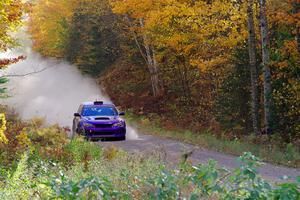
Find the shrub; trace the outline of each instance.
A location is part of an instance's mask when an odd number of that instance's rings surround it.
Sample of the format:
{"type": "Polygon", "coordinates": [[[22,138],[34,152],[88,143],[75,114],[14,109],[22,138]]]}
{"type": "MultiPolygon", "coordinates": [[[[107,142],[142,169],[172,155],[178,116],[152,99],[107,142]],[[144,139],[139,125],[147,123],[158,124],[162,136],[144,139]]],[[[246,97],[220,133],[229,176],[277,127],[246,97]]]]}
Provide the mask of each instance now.
{"type": "Polygon", "coordinates": [[[6,129],[6,120],[5,115],[4,113],[0,113],[0,143],[7,143],[8,141],[4,133],[4,132],[6,129]]]}
{"type": "Polygon", "coordinates": [[[73,139],[65,146],[65,150],[67,151],[74,162],[80,163],[85,162],[83,163],[90,161],[90,160],[99,159],[102,154],[102,149],[98,146],[92,143],[86,141],[82,138],[81,137],[77,137],[73,139]]]}
{"type": "MultiPolygon", "coordinates": [[[[260,160],[249,152],[239,158],[240,167],[230,171],[219,167],[216,161],[212,160],[205,164],[192,165],[184,159],[177,167],[167,167],[161,159],[160,152],[140,153],[129,154],[114,147],[103,150],[98,144],[89,142],[80,137],[68,140],[65,130],[56,125],[45,128],[42,119],[35,119],[27,122],[23,122],[15,118],[13,122],[8,118],[7,129],[8,144],[1,146],[0,181],[0,199],[122,199],[126,200],[133,199],[192,199],[277,199],[292,200],[300,198],[300,177],[297,177],[295,182],[282,183],[277,185],[270,183],[258,175],[257,167],[262,164],[260,160]]],[[[287,151],[293,151],[293,147],[288,147],[287,151]]]]}
{"type": "Polygon", "coordinates": [[[52,189],[54,192],[54,197],[62,199],[80,199],[84,197],[84,198],[89,199],[119,199],[123,197],[126,197],[127,195],[119,191],[114,190],[114,188],[109,180],[108,180],[104,178],[101,179],[97,177],[92,177],[79,180],[81,181],[76,182],[70,181],[62,174],[60,179],[56,179],[51,182],[50,185],[52,189]]]}
{"type": "Polygon", "coordinates": [[[32,153],[30,159],[34,159],[34,156],[42,157],[43,158],[56,161],[60,161],[65,160],[69,158],[68,153],[65,149],[65,147],[68,142],[67,134],[65,130],[57,125],[46,127],[45,128],[43,119],[35,119],[25,122],[18,119],[18,116],[14,115],[11,115],[6,124],[6,130],[7,144],[0,144],[0,159],[3,161],[2,165],[8,167],[12,167],[21,156],[24,152],[30,150],[32,153]]]}
{"type": "MultiPolygon", "coordinates": [[[[300,195],[300,176],[295,183],[283,183],[278,185],[274,185],[264,180],[257,174],[256,167],[260,165],[260,160],[250,153],[246,153],[239,159],[241,163],[241,167],[231,171],[224,169],[220,169],[215,161],[210,161],[206,164],[201,164],[194,166],[188,163],[183,163],[174,169],[163,165],[152,157],[143,155],[138,156],[124,153],[120,153],[116,155],[116,159],[109,160],[104,157],[95,158],[89,161],[87,170],[84,162],[78,162],[65,168],[58,163],[56,164],[46,160],[32,163],[28,161],[29,152],[26,152],[18,164],[16,170],[10,175],[5,180],[0,186],[0,199],[31,199],[33,198],[44,199],[122,199],[126,200],[133,199],[156,199],[160,200],[169,199],[258,199],[285,199],[289,200],[299,199],[300,195]]],[[[97,145],[83,141],[84,145],[88,146],[92,149],[97,145]]],[[[73,146],[72,151],[78,152],[77,146],[73,146]]]]}

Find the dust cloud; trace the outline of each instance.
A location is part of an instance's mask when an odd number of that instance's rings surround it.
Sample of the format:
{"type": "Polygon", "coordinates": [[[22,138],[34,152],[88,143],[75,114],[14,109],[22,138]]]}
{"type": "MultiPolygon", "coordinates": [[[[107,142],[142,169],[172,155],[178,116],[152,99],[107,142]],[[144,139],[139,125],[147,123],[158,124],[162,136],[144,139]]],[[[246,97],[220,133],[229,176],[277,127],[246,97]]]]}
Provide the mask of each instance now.
{"type": "MultiPolygon", "coordinates": [[[[76,112],[80,103],[88,101],[101,100],[107,102],[111,102],[109,98],[103,95],[100,88],[96,83],[94,79],[84,75],[74,66],[66,62],[49,58],[45,58],[31,49],[32,44],[30,39],[26,33],[26,29],[17,35],[20,40],[21,46],[12,50],[0,54],[0,58],[11,58],[23,55],[27,57],[27,59],[11,66],[4,70],[0,70],[0,76],[6,75],[10,76],[9,81],[5,86],[8,90],[9,98],[0,100],[0,104],[8,105],[16,110],[24,120],[27,120],[36,117],[43,117],[48,124],[58,124],[62,126],[71,127],[74,112],[76,112]],[[25,76],[18,76],[20,75],[27,75],[25,76]]],[[[138,135],[134,129],[128,126],[128,139],[137,139],[138,135]]]]}

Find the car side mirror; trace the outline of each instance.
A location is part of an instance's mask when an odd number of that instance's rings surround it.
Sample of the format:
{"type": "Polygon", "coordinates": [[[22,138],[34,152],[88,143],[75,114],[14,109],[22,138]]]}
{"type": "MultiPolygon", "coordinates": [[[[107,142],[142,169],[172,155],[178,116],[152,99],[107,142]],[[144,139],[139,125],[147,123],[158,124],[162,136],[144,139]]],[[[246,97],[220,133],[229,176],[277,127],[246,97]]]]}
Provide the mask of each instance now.
{"type": "Polygon", "coordinates": [[[120,111],[119,116],[125,116],[125,112],[121,112],[120,111]]]}
{"type": "Polygon", "coordinates": [[[74,113],[74,117],[80,117],[82,116],[78,113],[74,113]]]}

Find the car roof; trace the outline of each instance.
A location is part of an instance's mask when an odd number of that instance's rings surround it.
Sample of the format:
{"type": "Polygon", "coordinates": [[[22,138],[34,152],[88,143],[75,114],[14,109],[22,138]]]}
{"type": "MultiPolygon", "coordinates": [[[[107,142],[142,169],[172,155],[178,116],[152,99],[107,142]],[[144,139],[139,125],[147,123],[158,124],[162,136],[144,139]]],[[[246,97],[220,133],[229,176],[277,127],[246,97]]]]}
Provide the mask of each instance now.
{"type": "Polygon", "coordinates": [[[115,105],[110,103],[111,104],[103,104],[105,103],[98,105],[93,102],[85,102],[81,104],[84,106],[94,106],[92,105],[99,106],[106,106],[115,107],[115,105]]]}

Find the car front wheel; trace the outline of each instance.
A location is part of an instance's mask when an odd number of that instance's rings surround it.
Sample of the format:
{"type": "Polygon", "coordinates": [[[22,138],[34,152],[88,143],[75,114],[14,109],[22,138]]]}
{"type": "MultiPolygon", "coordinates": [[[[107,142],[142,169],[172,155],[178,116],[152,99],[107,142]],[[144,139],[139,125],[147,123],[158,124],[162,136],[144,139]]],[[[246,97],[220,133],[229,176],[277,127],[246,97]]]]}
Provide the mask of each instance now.
{"type": "Polygon", "coordinates": [[[121,141],[125,141],[126,140],[126,136],[121,136],[123,137],[119,137],[120,142],[121,141]]]}

